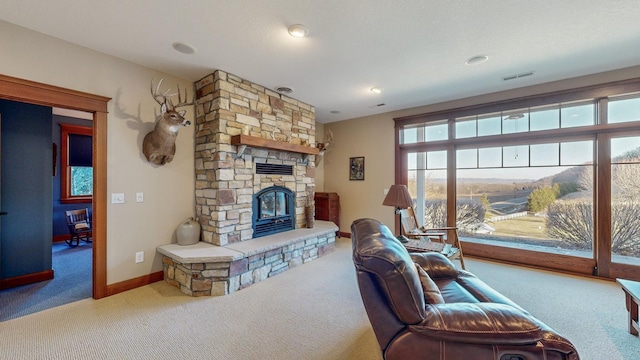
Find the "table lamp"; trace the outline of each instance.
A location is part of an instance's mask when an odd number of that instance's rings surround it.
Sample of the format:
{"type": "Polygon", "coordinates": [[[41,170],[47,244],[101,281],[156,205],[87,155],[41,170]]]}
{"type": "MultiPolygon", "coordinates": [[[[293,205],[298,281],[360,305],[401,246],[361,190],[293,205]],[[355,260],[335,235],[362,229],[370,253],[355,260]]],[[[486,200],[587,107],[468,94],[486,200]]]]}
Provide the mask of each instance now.
{"type": "MultiPolygon", "coordinates": [[[[392,185],[389,190],[383,202],[383,205],[396,207],[395,213],[398,215],[400,222],[400,210],[408,208],[413,206],[413,202],[406,185],[392,185]]],[[[399,241],[404,242],[402,243],[408,242],[408,238],[406,238],[401,232],[397,237],[399,241]]]]}

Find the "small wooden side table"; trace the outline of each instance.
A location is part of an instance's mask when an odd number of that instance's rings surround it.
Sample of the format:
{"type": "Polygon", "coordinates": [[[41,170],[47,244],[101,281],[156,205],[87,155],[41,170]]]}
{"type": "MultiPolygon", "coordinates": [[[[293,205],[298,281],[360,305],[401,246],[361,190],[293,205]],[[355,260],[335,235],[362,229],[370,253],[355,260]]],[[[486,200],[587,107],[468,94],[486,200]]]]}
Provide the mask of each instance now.
{"type": "Polygon", "coordinates": [[[628,312],[629,333],[638,337],[640,328],[638,322],[638,318],[640,302],[640,282],[633,281],[622,279],[615,279],[621,286],[625,294],[626,300],[626,308],[628,312]]]}

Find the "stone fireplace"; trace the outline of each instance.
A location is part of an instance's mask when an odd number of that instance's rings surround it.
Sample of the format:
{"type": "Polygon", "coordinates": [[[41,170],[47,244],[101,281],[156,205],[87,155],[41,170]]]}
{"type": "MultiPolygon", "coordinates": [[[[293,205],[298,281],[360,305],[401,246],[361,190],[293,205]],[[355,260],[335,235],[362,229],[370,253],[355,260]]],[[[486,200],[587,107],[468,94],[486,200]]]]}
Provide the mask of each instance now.
{"type": "Polygon", "coordinates": [[[196,213],[202,227],[203,241],[222,246],[254,238],[254,212],[253,201],[255,194],[268,187],[279,186],[292,190],[294,228],[306,227],[304,206],[313,201],[315,167],[312,155],[303,152],[315,150],[315,110],[312,106],[222,71],[217,71],[196,83],[197,100],[195,166],[196,170],[196,213]],[[291,168],[290,173],[260,171],[261,165],[284,166],[291,168]]]}
{"type": "Polygon", "coordinates": [[[315,111],[312,106],[222,71],[217,71],[196,83],[196,137],[195,141],[196,213],[202,228],[202,241],[194,245],[182,246],[172,243],[157,248],[163,256],[164,280],[191,296],[225,295],[246,287],[321,256],[334,248],[337,226],[331,222],[315,221],[313,228],[307,228],[304,206],[313,205],[315,167],[314,156],[319,153],[315,146],[315,111]]]}

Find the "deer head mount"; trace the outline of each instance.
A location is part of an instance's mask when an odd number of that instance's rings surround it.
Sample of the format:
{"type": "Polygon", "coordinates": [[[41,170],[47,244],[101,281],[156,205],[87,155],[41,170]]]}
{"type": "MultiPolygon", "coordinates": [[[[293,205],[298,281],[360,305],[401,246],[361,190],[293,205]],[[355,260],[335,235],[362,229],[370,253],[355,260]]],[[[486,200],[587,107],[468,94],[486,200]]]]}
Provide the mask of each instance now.
{"type": "Polygon", "coordinates": [[[184,118],[186,110],[176,111],[177,108],[193,105],[193,100],[190,102],[186,102],[187,96],[187,90],[185,89],[184,102],[179,88],[177,86],[177,93],[170,93],[170,88],[161,93],[159,90],[162,83],[162,78],[154,90],[153,79],[151,82],[151,93],[154,98],[161,106],[161,114],[156,122],[154,130],[150,132],[144,137],[143,144],[143,152],[148,161],[159,165],[163,165],[172,161],[176,150],[175,142],[181,126],[188,126],[192,123],[184,118]],[[178,95],[178,104],[173,105],[171,97],[178,95]]]}
{"type": "Polygon", "coordinates": [[[326,135],[325,133],[324,142],[318,142],[315,146],[319,149],[319,153],[317,157],[316,155],[316,165],[318,165],[322,159],[325,153],[330,146],[333,142],[333,140],[334,136],[332,131],[330,130],[329,129],[326,135]]]}
{"type": "Polygon", "coordinates": [[[324,153],[329,147],[333,141],[333,132],[329,129],[327,134],[325,134],[324,142],[319,142],[315,145],[319,150],[322,156],[324,153]]]}

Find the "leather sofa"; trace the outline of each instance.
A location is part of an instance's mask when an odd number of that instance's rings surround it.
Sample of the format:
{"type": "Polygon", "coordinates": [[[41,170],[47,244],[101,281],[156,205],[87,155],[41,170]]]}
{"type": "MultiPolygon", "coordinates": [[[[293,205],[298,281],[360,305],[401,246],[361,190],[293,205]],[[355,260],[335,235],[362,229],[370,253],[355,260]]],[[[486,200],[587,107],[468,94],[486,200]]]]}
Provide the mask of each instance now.
{"type": "Polygon", "coordinates": [[[390,360],[403,359],[474,360],[488,359],[501,360],[546,359],[578,360],[579,356],[574,346],[566,339],[516,304],[469,272],[457,269],[453,263],[441,254],[432,252],[410,254],[385,225],[374,219],[357,219],[351,226],[353,257],[360,293],[369,319],[385,359],[390,360]]]}

